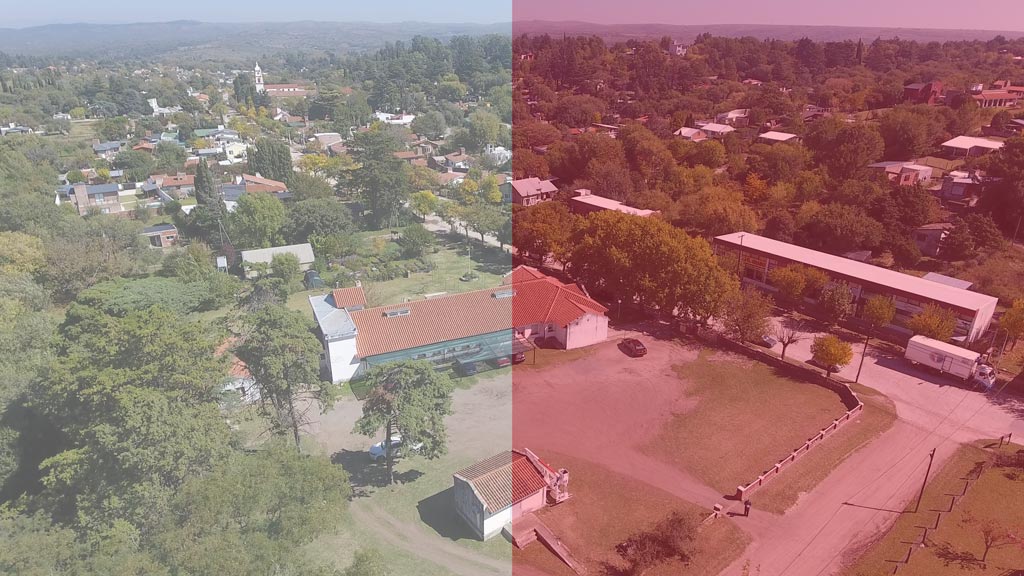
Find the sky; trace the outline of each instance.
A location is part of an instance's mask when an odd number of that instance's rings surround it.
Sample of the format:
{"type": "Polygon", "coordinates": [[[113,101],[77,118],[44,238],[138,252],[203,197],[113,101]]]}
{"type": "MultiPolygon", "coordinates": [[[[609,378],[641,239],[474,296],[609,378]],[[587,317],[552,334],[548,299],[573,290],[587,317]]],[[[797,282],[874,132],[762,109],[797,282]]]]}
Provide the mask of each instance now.
{"type": "Polygon", "coordinates": [[[411,21],[445,23],[502,23],[511,21],[511,0],[286,0],[247,0],[241,2],[201,0],[95,0],[91,2],[80,0],[40,0],[35,2],[16,0],[0,0],[0,28],[9,27],[18,28],[57,23],[123,23],[195,20],[206,22],[255,22],[312,20],[319,21],[349,21],[394,22],[411,21]]]}
{"type": "Polygon", "coordinates": [[[515,20],[581,21],[602,24],[743,24],[828,25],[883,27],[994,30],[1024,30],[1024,0],[987,0],[975,2],[954,0],[513,0],[513,15],[515,20]]]}

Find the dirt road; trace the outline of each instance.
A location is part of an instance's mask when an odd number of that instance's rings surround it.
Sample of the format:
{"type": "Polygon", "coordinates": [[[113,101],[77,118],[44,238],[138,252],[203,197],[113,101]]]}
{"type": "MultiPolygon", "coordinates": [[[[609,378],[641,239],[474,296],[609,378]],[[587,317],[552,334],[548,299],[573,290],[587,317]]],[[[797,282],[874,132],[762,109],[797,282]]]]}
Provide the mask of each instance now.
{"type": "Polygon", "coordinates": [[[361,526],[375,532],[386,546],[381,548],[400,548],[419,558],[445,568],[454,576],[473,576],[510,575],[512,571],[511,562],[496,559],[476,553],[424,531],[417,526],[396,519],[365,499],[354,501],[351,507],[352,516],[361,526]]]}
{"type": "MultiPolygon", "coordinates": [[[[898,420],[891,429],[849,457],[808,495],[784,515],[755,514],[737,523],[752,535],[753,541],[742,557],[722,572],[722,576],[739,576],[747,559],[751,566],[773,576],[827,576],[835,573],[873,538],[885,531],[918,493],[927,467],[929,450],[937,449],[932,474],[963,443],[982,438],[993,438],[1009,432],[1024,434],[1024,414],[1020,402],[997,393],[988,393],[959,386],[953,381],[915,369],[900,358],[870,348],[861,375],[860,382],[887,395],[896,407],[898,420]]],[[[787,356],[799,359],[809,358],[813,332],[807,339],[796,343],[787,350],[787,356]]],[[[839,373],[851,379],[855,375],[862,347],[856,345],[854,361],[839,373]]]]}

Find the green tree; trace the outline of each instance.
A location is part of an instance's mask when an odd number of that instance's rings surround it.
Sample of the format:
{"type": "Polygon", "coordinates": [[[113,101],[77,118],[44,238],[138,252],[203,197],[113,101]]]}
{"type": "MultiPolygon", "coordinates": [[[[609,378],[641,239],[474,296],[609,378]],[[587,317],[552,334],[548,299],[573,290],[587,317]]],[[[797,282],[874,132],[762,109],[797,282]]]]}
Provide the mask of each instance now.
{"type": "Polygon", "coordinates": [[[43,241],[39,238],[22,232],[2,231],[0,235],[0,272],[7,274],[36,274],[45,264],[45,249],[43,241]]]}
{"type": "Polygon", "coordinates": [[[826,376],[831,376],[834,368],[840,368],[848,364],[852,359],[852,348],[850,344],[833,335],[821,335],[814,338],[811,347],[812,358],[820,365],[824,367],[826,376]]]}
{"type": "Polygon", "coordinates": [[[447,453],[447,435],[444,418],[451,413],[451,397],[453,385],[447,374],[437,371],[428,361],[404,361],[372,366],[363,377],[366,386],[370,391],[363,405],[363,415],[356,423],[354,431],[371,437],[383,430],[388,485],[394,483],[393,456],[389,439],[396,434],[401,435],[403,443],[407,446],[422,444],[419,453],[428,458],[435,458],[447,453]]]}
{"type": "Polygon", "coordinates": [[[296,202],[291,205],[288,211],[283,233],[286,240],[292,243],[299,243],[308,242],[311,237],[338,234],[350,234],[354,228],[351,210],[348,206],[333,198],[318,198],[296,202]]]}
{"type": "Polygon", "coordinates": [[[360,166],[352,172],[352,185],[359,191],[370,212],[370,224],[375,230],[394,224],[408,193],[409,186],[408,167],[392,154],[399,149],[398,143],[392,133],[376,125],[368,131],[357,134],[353,140],[351,148],[353,156],[360,166]]]}
{"type": "Polygon", "coordinates": [[[443,114],[437,111],[432,111],[418,115],[412,123],[411,128],[415,133],[421,136],[434,139],[443,137],[447,128],[446,122],[443,114]]]}
{"type": "Polygon", "coordinates": [[[976,247],[968,224],[964,221],[960,219],[942,240],[941,247],[941,255],[948,260],[964,260],[972,258],[977,255],[976,247]]]}
{"type": "Polygon", "coordinates": [[[501,227],[504,222],[504,218],[500,209],[492,204],[479,203],[467,207],[463,212],[462,217],[467,227],[480,235],[481,242],[485,240],[485,235],[490,234],[495,234],[500,231],[501,227]]]}
{"type": "Polygon", "coordinates": [[[433,245],[436,239],[433,233],[420,224],[412,224],[402,229],[399,243],[402,247],[404,255],[412,257],[418,257],[423,255],[427,249],[433,245]]]}
{"type": "Polygon", "coordinates": [[[275,254],[272,258],[270,267],[272,272],[272,276],[283,280],[289,289],[298,284],[302,276],[302,271],[300,261],[296,255],[289,253],[275,254]]]}
{"type": "Polygon", "coordinates": [[[287,182],[288,189],[294,196],[297,201],[313,199],[330,198],[334,196],[334,191],[329,182],[320,176],[303,172],[294,172],[289,175],[287,182]]]}
{"type": "Polygon", "coordinates": [[[233,239],[238,245],[251,248],[267,248],[280,244],[282,240],[282,229],[285,223],[287,214],[283,203],[274,196],[267,194],[244,194],[239,199],[235,210],[230,216],[230,220],[233,239]]]}
{"type": "Polygon", "coordinates": [[[154,157],[156,161],[156,165],[154,169],[163,173],[174,174],[183,169],[187,158],[187,154],[184,148],[173,143],[167,142],[160,142],[154,150],[154,157]]]}
{"type": "Polygon", "coordinates": [[[257,140],[254,147],[250,148],[248,152],[248,171],[252,174],[257,174],[265,178],[287,182],[292,175],[291,153],[287,144],[279,140],[264,137],[257,140]]]}
{"type": "Polygon", "coordinates": [[[914,314],[908,322],[907,326],[913,333],[937,340],[946,341],[951,339],[957,326],[956,314],[952,311],[932,303],[926,303],[920,312],[914,314]]]}
{"type": "Polygon", "coordinates": [[[806,289],[806,278],[802,271],[802,266],[798,264],[793,264],[771,269],[768,278],[772,286],[775,287],[779,295],[783,301],[791,306],[799,304],[803,299],[806,289]]]}
{"type": "Polygon", "coordinates": [[[737,338],[743,341],[755,341],[767,334],[770,326],[769,318],[774,304],[771,297],[754,288],[748,287],[733,293],[733,296],[725,306],[724,321],[726,328],[737,338]]]}
{"type": "Polygon", "coordinates": [[[156,161],[152,155],[146,152],[139,150],[125,150],[117,154],[113,162],[114,167],[120,169],[124,170],[128,179],[133,182],[145,181],[156,167],[156,161]]]}
{"type": "Polygon", "coordinates": [[[1002,316],[999,321],[999,327],[1005,329],[1007,334],[1007,338],[1012,339],[1012,347],[1015,347],[1017,342],[1024,334],[1024,299],[1017,298],[1012,305],[1002,316]]]}
{"type": "Polygon", "coordinates": [[[438,203],[437,197],[430,190],[423,190],[409,195],[409,206],[412,211],[421,217],[425,222],[427,216],[436,210],[438,203]]]}
{"type": "Polygon", "coordinates": [[[498,139],[498,135],[501,123],[499,118],[495,115],[485,110],[477,110],[470,114],[468,119],[469,125],[469,134],[476,150],[482,149],[489,144],[495,144],[498,139]]]}
{"type": "Polygon", "coordinates": [[[844,320],[852,314],[854,310],[854,297],[849,285],[844,282],[836,282],[826,286],[822,291],[818,299],[828,321],[833,325],[838,324],[844,320]]]}
{"type": "Polygon", "coordinates": [[[317,406],[323,412],[333,407],[336,390],[333,384],[320,380],[319,359],[323,348],[311,329],[310,320],[303,314],[278,305],[268,305],[245,317],[246,332],[236,354],[246,365],[260,394],[261,412],[271,420],[271,429],[279,433],[291,433],[296,449],[300,450],[300,431],[308,422],[306,413],[310,406],[317,406]]]}
{"type": "Polygon", "coordinates": [[[869,325],[873,330],[891,324],[896,313],[896,308],[894,300],[889,297],[875,295],[869,298],[865,303],[862,311],[861,316],[869,325]]]}
{"type": "Polygon", "coordinates": [[[59,449],[40,464],[47,498],[55,511],[75,511],[68,520],[87,530],[99,532],[123,521],[135,530],[143,531],[162,518],[176,489],[189,479],[211,469],[227,455],[229,432],[215,402],[227,368],[214,353],[216,342],[206,327],[160,307],[130,312],[119,318],[93,308],[83,307],[63,323],[55,350],[56,363],[34,393],[33,406],[59,429],[63,439],[59,449]]]}

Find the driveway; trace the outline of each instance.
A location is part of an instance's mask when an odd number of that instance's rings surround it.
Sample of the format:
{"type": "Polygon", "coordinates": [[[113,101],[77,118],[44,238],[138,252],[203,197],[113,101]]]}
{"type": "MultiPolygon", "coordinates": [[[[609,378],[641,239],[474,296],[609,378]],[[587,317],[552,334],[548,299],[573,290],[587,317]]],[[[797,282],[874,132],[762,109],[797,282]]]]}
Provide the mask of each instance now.
{"type": "MultiPolygon", "coordinates": [[[[847,458],[836,470],[783,516],[755,515],[737,522],[754,537],[751,546],[721,575],[740,576],[746,561],[763,573],[775,576],[822,576],[838,573],[845,561],[854,559],[872,539],[884,532],[917,495],[925,475],[931,449],[936,449],[932,475],[960,444],[982,438],[993,438],[1007,433],[1024,434],[1024,405],[1017,399],[970,389],[951,379],[919,370],[904,360],[877,347],[871,347],[865,359],[859,382],[888,396],[896,406],[898,420],[891,429],[847,458]]],[[[788,346],[787,358],[809,359],[814,332],[806,332],[806,339],[788,346]]],[[[842,377],[854,379],[863,349],[863,341],[854,345],[854,360],[839,372],[842,377]]],[[[775,317],[775,324],[789,320],[775,317]]]]}

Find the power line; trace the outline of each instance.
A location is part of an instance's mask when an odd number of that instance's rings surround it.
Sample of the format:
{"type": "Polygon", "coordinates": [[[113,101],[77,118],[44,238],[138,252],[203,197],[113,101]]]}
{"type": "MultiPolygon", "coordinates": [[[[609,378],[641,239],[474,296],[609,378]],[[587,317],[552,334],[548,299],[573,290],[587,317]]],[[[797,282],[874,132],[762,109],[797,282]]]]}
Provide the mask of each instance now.
{"type": "MultiPolygon", "coordinates": [[[[983,401],[972,414],[949,433],[938,445],[941,445],[948,441],[956,433],[967,425],[981,410],[986,405],[983,401]]],[[[826,523],[812,538],[796,557],[786,567],[780,575],[781,576],[789,569],[796,560],[810,545],[820,534],[831,521],[842,507],[841,505],[833,514],[826,523]]],[[[818,572],[816,576],[819,576],[826,571],[832,563],[845,550],[841,550],[830,558],[827,564],[818,572]]],[[[965,391],[964,395],[954,408],[945,416],[947,417],[955,411],[969,395],[970,391],[965,391]]],[[[1003,393],[1009,383],[1007,383],[992,397],[997,397],[1003,393]]],[[[865,523],[873,521],[880,511],[877,511],[871,515],[865,523]]],[[[943,422],[939,422],[929,433],[928,436],[931,436],[943,422]]],[[[917,447],[916,446],[897,462],[897,464],[911,454],[917,447]]],[[[855,494],[855,497],[865,490],[870,483],[855,494]]],[[[908,475],[907,479],[899,485],[900,489],[910,478],[910,475],[908,475]]],[[[893,468],[895,464],[882,473],[883,475],[893,468]]],[[[871,483],[876,482],[881,476],[875,478],[871,483]]],[[[891,497],[886,500],[886,504],[893,498],[891,497]]],[[[925,441],[922,438],[922,441],[918,443],[918,446],[925,441]]],[[[920,467],[920,463],[914,470],[920,467]]],[[[898,494],[898,489],[896,493],[898,494]]]]}

